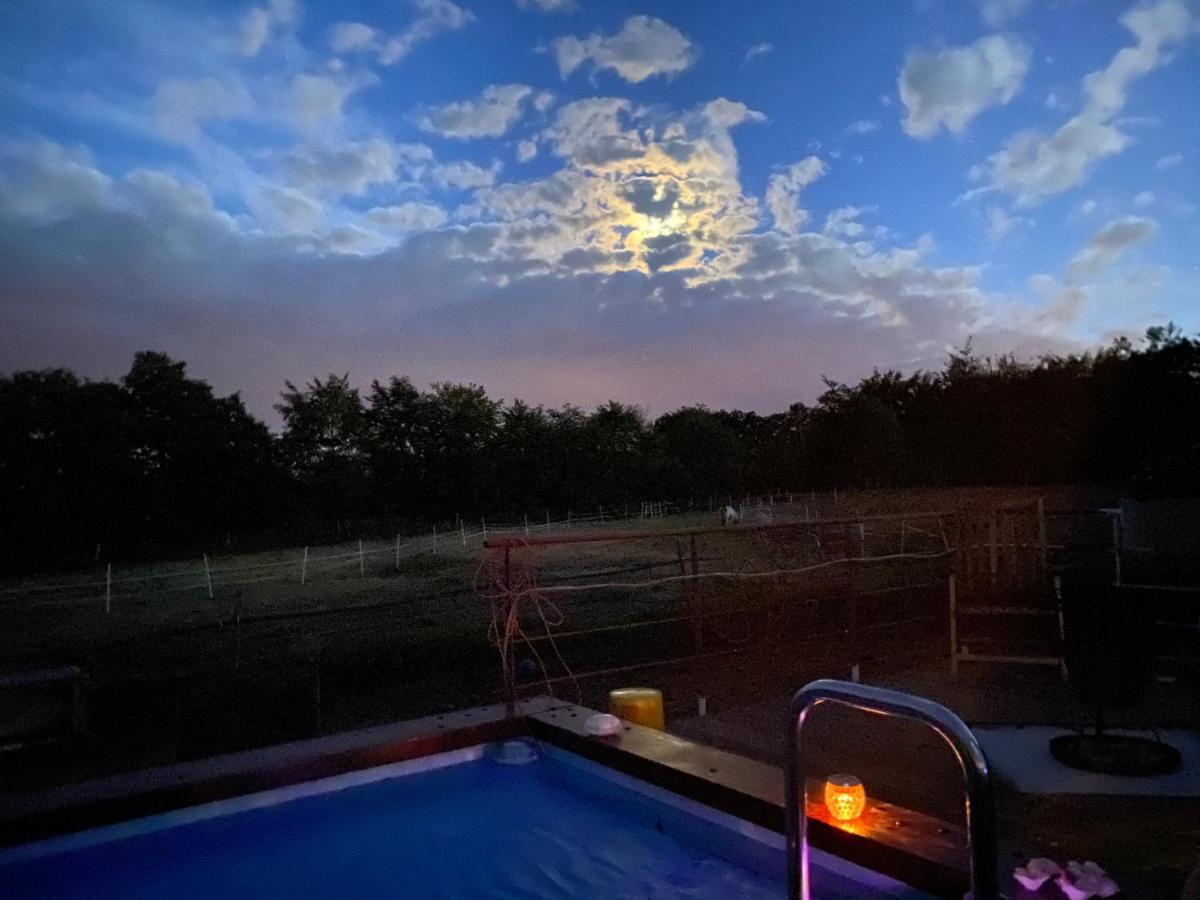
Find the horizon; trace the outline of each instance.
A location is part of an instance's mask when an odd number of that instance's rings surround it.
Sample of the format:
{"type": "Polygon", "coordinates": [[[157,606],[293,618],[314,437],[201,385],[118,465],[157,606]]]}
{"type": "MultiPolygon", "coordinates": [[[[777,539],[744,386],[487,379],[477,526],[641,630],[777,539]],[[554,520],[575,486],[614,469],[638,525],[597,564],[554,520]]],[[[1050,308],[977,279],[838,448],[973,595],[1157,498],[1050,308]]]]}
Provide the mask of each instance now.
{"type": "Polygon", "coordinates": [[[7,272],[0,293],[0,372],[63,366],[88,378],[119,378],[138,348],[161,348],[222,395],[239,392],[252,414],[271,423],[282,384],[349,370],[360,385],[403,371],[417,384],[463,381],[537,405],[593,407],[616,397],[656,415],[685,404],[765,412],[816,399],[823,375],[849,384],[878,370],[931,370],[970,339],[981,356],[1080,352],[1171,319],[1189,333],[1199,330],[1200,116],[1194,115],[1199,16],[1189,0],[1034,4],[1026,0],[916,0],[865,16],[862,1],[762,8],[754,16],[718,15],[697,4],[529,0],[489,4],[415,0],[385,10],[363,3],[213,1],[202,8],[129,2],[79,10],[57,1],[0,13],[5,67],[0,83],[0,250],[7,272]]]}

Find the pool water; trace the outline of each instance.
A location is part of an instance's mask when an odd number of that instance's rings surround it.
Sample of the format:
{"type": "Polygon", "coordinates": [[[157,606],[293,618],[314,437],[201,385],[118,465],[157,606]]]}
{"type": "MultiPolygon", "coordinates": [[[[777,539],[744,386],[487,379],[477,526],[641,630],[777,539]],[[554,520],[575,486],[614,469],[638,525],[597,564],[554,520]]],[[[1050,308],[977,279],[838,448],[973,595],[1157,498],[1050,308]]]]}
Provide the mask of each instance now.
{"type": "MultiPolygon", "coordinates": [[[[782,837],[563,752],[543,749],[535,763],[503,766],[480,747],[412,762],[153,817],[0,852],[0,897],[108,898],[369,897],[458,898],[486,897],[775,898],[787,896],[782,837]]],[[[925,896],[871,872],[820,855],[815,871],[816,897],[925,896]]]]}

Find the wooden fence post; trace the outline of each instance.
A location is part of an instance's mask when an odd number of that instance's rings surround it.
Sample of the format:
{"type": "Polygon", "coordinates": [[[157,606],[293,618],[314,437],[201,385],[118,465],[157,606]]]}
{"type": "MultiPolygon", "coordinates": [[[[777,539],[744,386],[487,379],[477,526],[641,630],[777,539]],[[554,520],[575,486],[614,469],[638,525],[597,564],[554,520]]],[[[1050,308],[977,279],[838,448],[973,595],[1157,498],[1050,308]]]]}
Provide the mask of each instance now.
{"type": "Polygon", "coordinates": [[[486,523],[485,518],[481,517],[481,523],[482,537],[485,542],[487,538],[486,523]]]}
{"type": "Polygon", "coordinates": [[[209,562],[207,554],[204,554],[204,562],[208,595],[209,599],[213,599],[213,589],[209,562]]]}
{"type": "Polygon", "coordinates": [[[432,525],[433,531],[432,530],[433,541],[433,553],[435,556],[438,552],[438,536],[436,524],[432,525]]]}
{"type": "Polygon", "coordinates": [[[1047,526],[1045,512],[1045,507],[1044,498],[1039,496],[1037,500],[1038,536],[1039,559],[1041,568],[1041,575],[1043,579],[1047,573],[1048,567],[1047,526]]]}
{"type": "Polygon", "coordinates": [[[994,581],[997,574],[998,566],[998,529],[997,514],[995,510],[992,510],[989,520],[989,530],[988,534],[989,552],[989,573],[994,581]]]}
{"type": "Polygon", "coordinates": [[[105,611],[107,615],[111,613],[111,597],[112,575],[112,567],[111,562],[107,564],[106,575],[105,611]]]}
{"type": "MultiPolygon", "coordinates": [[[[394,568],[398,571],[400,567],[400,534],[398,531],[396,534],[394,546],[394,568]]],[[[436,551],[436,525],[434,531],[435,553],[436,551]]]]}
{"type": "Polygon", "coordinates": [[[301,580],[303,586],[306,582],[306,574],[308,558],[308,546],[305,546],[303,553],[301,580]]]}
{"type": "Polygon", "coordinates": [[[958,673],[957,617],[956,582],[956,574],[950,573],[948,582],[949,608],[950,617],[949,622],[951,661],[950,667],[952,678],[956,678],[958,673]]]}
{"type": "Polygon", "coordinates": [[[460,519],[460,526],[461,542],[463,547],[466,547],[465,522],[460,519]]]}
{"type": "Polygon", "coordinates": [[[1114,564],[1114,583],[1119,586],[1122,582],[1122,549],[1123,537],[1122,528],[1121,513],[1119,510],[1113,517],[1112,521],[1114,564]]]}
{"type": "Polygon", "coordinates": [[[364,556],[363,543],[361,537],[358,540],[358,545],[360,568],[360,576],[365,575],[365,560],[364,556]]]}
{"type": "Polygon", "coordinates": [[[529,521],[528,514],[524,514],[524,531],[526,535],[529,535],[530,531],[529,521]]]}

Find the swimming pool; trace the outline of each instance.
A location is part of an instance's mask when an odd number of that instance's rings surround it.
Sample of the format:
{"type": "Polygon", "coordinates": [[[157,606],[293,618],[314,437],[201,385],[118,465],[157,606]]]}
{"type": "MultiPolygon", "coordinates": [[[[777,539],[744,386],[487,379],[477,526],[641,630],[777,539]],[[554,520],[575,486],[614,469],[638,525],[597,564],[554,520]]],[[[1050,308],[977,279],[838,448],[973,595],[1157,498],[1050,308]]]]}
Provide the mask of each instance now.
{"type": "MultiPolygon", "coordinates": [[[[584,756],[550,740],[530,738],[529,722],[540,717],[544,735],[566,734],[571,728],[552,723],[556,716],[574,723],[583,711],[573,707],[544,710],[521,725],[500,717],[481,728],[479,710],[456,714],[452,722],[403,723],[409,731],[335,737],[319,743],[323,756],[315,756],[307,745],[230,761],[206,761],[156,775],[137,774],[120,785],[120,797],[103,785],[80,792],[108,823],[94,828],[53,828],[53,836],[0,848],[0,897],[110,898],[311,897],[606,897],[775,898],[788,896],[784,834],[729,811],[738,803],[705,803],[584,756]],[[244,786],[278,780],[281,760],[291,768],[281,787],[246,791],[244,786]],[[533,748],[529,762],[511,765],[512,749],[533,748]],[[178,804],[180,788],[191,798],[221,796],[215,802],[178,804]],[[138,817],[123,814],[138,806],[167,810],[138,817]],[[443,748],[484,734],[500,740],[443,748]],[[143,799],[124,806],[132,784],[143,799]],[[435,728],[438,740],[411,736],[435,728]]],[[[877,872],[813,849],[816,897],[843,898],[931,896],[877,872]]],[[[735,758],[658,733],[631,728],[625,751],[611,742],[599,748],[646,760],[639,740],[673,756],[677,774],[697,760],[711,772],[733,768],[735,758]]],[[[77,823],[96,819],[71,813],[77,823]]],[[[740,776],[725,774],[728,785],[740,776]]]]}
{"type": "MultiPolygon", "coordinates": [[[[401,896],[418,897],[611,897],[776,898],[786,896],[783,838],[777,834],[633,779],[557,748],[542,746],[527,765],[505,765],[484,745],[186,809],[0,851],[0,894],[7,897],[112,898],[401,896]]],[[[835,898],[927,896],[865,869],[822,854],[816,865],[818,896],[835,898]]]]}

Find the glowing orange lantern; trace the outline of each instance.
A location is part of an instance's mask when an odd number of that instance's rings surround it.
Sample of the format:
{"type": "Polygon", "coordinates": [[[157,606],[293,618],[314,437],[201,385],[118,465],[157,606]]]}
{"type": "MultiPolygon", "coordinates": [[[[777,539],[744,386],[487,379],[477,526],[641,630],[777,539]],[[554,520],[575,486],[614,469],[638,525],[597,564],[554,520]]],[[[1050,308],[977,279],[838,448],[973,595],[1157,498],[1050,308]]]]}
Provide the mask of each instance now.
{"type": "Polygon", "coordinates": [[[858,818],[864,811],[866,804],[866,794],[862,782],[855,776],[843,774],[833,774],[827,779],[824,791],[825,805],[833,818],[840,821],[850,821],[858,818]]]}

